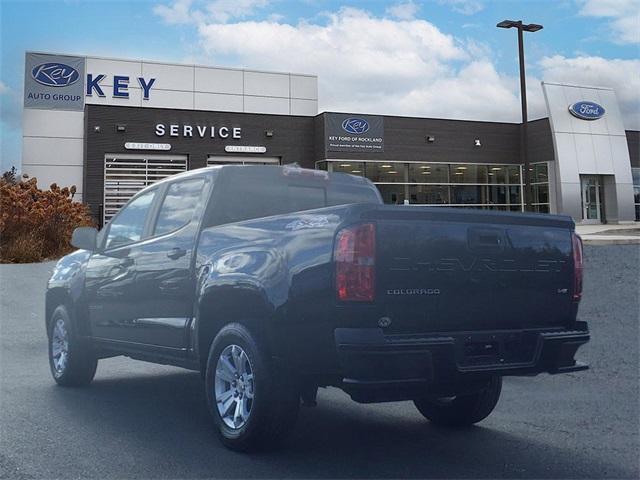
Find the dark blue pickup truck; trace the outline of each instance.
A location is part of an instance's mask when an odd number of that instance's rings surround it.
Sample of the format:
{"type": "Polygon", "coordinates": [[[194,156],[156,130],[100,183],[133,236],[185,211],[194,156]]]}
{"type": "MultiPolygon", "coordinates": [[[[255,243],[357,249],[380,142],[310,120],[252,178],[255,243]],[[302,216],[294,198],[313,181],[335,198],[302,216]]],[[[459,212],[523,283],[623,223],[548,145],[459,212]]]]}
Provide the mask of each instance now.
{"type": "Polygon", "coordinates": [[[71,387],[91,382],[99,359],[119,355],[201,371],[204,379],[207,403],[225,445],[243,451],[273,443],[294,426],[300,403],[314,406],[318,387],[338,386],[359,402],[411,400],[426,418],[441,425],[469,425],[489,416],[500,396],[503,376],[571,372],[588,368],[573,359],[577,349],[590,339],[586,323],[576,320],[582,287],[582,246],[570,217],[412,206],[384,206],[374,185],[364,178],[284,166],[224,166],[191,171],[156,183],[135,195],[101,232],[85,227],[75,230],[72,243],[80,249],[59,261],[49,282],[45,303],[51,373],[58,384],[71,387]]]}

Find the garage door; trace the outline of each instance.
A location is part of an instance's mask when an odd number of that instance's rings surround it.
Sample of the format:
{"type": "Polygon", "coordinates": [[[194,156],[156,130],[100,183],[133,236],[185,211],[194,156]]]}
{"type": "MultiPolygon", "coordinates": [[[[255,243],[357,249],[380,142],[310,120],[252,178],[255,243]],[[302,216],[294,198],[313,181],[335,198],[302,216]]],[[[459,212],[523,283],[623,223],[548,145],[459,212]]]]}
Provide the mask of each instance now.
{"type": "Polygon", "coordinates": [[[106,154],[105,159],[103,213],[103,224],[107,223],[131,197],[143,188],[167,177],[187,170],[187,157],[179,155],[155,155],[133,154],[106,154]]]}
{"type": "Polygon", "coordinates": [[[207,165],[212,166],[225,164],[248,165],[280,165],[280,158],[278,157],[233,156],[209,156],[207,160],[207,165]]]}

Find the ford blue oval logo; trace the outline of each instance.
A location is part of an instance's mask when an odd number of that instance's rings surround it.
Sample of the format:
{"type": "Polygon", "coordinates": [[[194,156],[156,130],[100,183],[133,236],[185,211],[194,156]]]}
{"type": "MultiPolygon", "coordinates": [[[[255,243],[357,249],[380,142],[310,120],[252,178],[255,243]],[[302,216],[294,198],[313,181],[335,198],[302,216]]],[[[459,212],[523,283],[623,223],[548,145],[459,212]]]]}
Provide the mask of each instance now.
{"type": "Polygon", "coordinates": [[[594,102],[584,101],[579,101],[569,106],[569,110],[571,114],[578,118],[586,120],[595,120],[601,118],[605,113],[605,109],[600,105],[594,102]]]}
{"type": "Polygon", "coordinates": [[[348,118],[343,121],[342,126],[343,130],[349,133],[354,134],[362,134],[366,133],[369,129],[369,125],[367,121],[363,119],[359,118],[348,118]]]}
{"type": "Polygon", "coordinates": [[[43,85],[53,87],[63,87],[71,85],[75,83],[79,80],[79,72],[74,68],[66,64],[54,62],[40,64],[34,67],[31,72],[34,80],[43,85]]]}

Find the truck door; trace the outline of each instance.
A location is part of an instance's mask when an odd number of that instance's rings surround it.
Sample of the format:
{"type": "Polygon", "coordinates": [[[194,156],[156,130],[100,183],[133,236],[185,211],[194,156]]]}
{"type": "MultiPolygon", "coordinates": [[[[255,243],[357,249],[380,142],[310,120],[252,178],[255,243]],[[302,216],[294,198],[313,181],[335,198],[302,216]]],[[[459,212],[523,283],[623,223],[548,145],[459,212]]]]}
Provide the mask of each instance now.
{"type": "Polygon", "coordinates": [[[199,227],[212,181],[210,177],[199,177],[171,182],[164,188],[155,220],[151,225],[150,238],[140,245],[136,260],[136,272],[135,291],[138,299],[135,324],[130,335],[139,343],[174,349],[186,349],[188,340],[187,330],[193,314],[195,283],[193,268],[193,261],[199,227]]]}
{"type": "Polygon", "coordinates": [[[144,239],[157,189],[153,189],[137,196],[121,209],[106,227],[104,245],[100,252],[92,255],[86,267],[86,287],[91,335],[96,338],[121,341],[127,340],[129,331],[135,320],[135,305],[137,300],[134,289],[136,273],[136,255],[138,247],[144,239]]]}

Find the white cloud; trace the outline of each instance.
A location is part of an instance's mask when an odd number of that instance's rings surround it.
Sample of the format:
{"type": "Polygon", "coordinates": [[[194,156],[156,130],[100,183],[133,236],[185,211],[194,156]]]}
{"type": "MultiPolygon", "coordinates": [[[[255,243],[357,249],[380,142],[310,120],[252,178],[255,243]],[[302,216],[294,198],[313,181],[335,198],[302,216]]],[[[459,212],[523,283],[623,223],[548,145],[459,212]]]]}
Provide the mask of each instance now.
{"type": "Polygon", "coordinates": [[[579,14],[583,16],[609,18],[609,27],[613,33],[613,39],[616,43],[627,44],[636,44],[640,43],[640,0],[579,0],[581,7],[579,14]]]}
{"type": "Polygon", "coordinates": [[[153,9],[154,13],[162,18],[166,23],[171,25],[176,24],[185,24],[194,21],[191,10],[192,0],[174,0],[173,4],[167,5],[162,4],[160,5],[156,5],[153,9]]]}
{"type": "Polygon", "coordinates": [[[408,2],[396,4],[387,8],[386,13],[390,16],[402,20],[411,20],[415,17],[419,10],[419,6],[412,1],[408,1],[408,2]]]}
{"type": "Polygon", "coordinates": [[[3,82],[0,79],[0,95],[4,95],[9,93],[10,92],[10,88],[3,82]]]}
{"type": "Polygon", "coordinates": [[[608,17],[616,17],[621,15],[626,12],[638,9],[640,5],[638,0],[580,0],[581,8],[581,15],[608,17]]]}
{"type": "Polygon", "coordinates": [[[195,2],[192,0],[174,0],[169,5],[161,4],[155,6],[153,10],[155,14],[159,16],[168,24],[178,24],[197,23],[205,21],[209,21],[225,23],[233,19],[241,19],[252,15],[258,10],[268,5],[268,0],[213,0],[202,2],[195,2]]]}
{"type": "MultiPolygon", "coordinates": [[[[245,66],[264,70],[287,71],[316,74],[319,79],[319,110],[518,122],[520,117],[519,82],[514,69],[514,77],[497,72],[493,60],[495,54],[485,43],[469,40],[462,40],[444,33],[431,23],[421,19],[399,20],[388,15],[380,17],[359,9],[343,8],[333,13],[325,14],[314,21],[302,21],[292,26],[275,17],[260,21],[239,21],[224,23],[208,19],[195,20],[203,56],[199,61],[230,66],[245,66]]],[[[596,57],[565,58],[556,56],[546,58],[528,71],[539,71],[539,78],[530,74],[528,78],[528,96],[530,117],[535,118],[547,115],[539,81],[542,80],[611,86],[616,90],[629,128],[637,128],[638,94],[638,61],[612,60],[596,57]]]]}
{"type": "Polygon", "coordinates": [[[296,25],[250,21],[230,24],[202,23],[199,27],[202,46],[211,61],[224,63],[232,58],[239,64],[262,69],[313,73],[319,75],[320,109],[441,117],[514,120],[518,102],[511,80],[501,77],[485,56],[473,61],[482,50],[478,44],[466,44],[442,32],[426,20],[398,20],[376,17],[359,9],[343,8],[336,13],[328,14],[324,24],[302,22],[296,25]]]}
{"type": "Polygon", "coordinates": [[[268,22],[276,23],[280,22],[285,18],[284,15],[276,13],[270,13],[266,18],[268,22]]]}
{"type": "Polygon", "coordinates": [[[484,9],[484,5],[481,1],[477,0],[438,0],[438,3],[442,5],[448,5],[454,11],[461,14],[466,15],[472,15],[477,13],[484,9]]]}
{"type": "Polygon", "coordinates": [[[545,80],[571,83],[581,85],[601,86],[613,88],[617,97],[627,129],[640,129],[640,60],[605,59],[601,57],[583,56],[572,58],[567,58],[557,55],[550,57],[545,57],[540,63],[545,80]]]}
{"type": "Polygon", "coordinates": [[[268,0],[216,0],[208,2],[206,9],[211,19],[222,22],[226,22],[234,18],[244,18],[251,15],[257,10],[264,7],[268,4],[268,0]]]}

